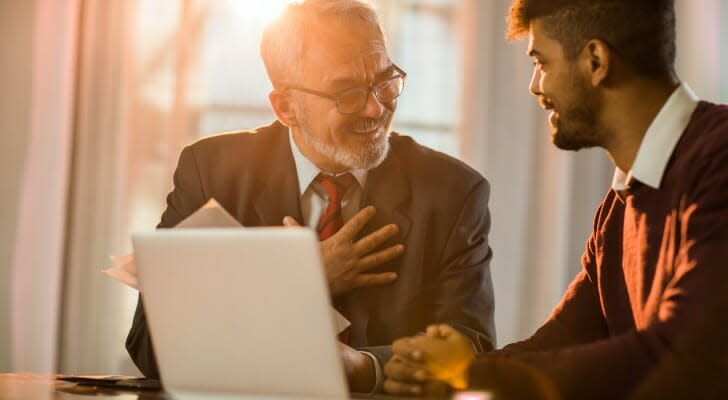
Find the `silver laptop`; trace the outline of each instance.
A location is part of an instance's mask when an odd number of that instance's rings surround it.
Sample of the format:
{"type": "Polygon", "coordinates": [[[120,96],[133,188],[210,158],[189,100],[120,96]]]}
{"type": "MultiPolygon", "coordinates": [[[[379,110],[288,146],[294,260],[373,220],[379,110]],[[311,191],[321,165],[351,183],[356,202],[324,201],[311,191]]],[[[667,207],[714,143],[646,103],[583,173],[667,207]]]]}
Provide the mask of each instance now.
{"type": "Polygon", "coordinates": [[[280,397],[349,398],[337,345],[327,288],[322,270],[317,238],[311,230],[300,228],[219,228],[215,229],[169,229],[133,234],[133,240],[140,287],[163,386],[178,398],[239,398],[267,396],[280,397]]]}

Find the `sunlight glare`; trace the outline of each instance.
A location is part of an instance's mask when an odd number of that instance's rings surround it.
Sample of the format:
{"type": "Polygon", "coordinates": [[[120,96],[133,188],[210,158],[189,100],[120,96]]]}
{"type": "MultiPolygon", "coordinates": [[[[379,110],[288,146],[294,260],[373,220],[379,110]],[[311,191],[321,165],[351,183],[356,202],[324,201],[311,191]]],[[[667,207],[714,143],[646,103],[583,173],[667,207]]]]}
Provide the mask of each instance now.
{"type": "Polygon", "coordinates": [[[254,23],[258,25],[264,25],[277,17],[288,4],[300,1],[297,0],[227,0],[230,9],[242,19],[246,22],[254,23]]]}

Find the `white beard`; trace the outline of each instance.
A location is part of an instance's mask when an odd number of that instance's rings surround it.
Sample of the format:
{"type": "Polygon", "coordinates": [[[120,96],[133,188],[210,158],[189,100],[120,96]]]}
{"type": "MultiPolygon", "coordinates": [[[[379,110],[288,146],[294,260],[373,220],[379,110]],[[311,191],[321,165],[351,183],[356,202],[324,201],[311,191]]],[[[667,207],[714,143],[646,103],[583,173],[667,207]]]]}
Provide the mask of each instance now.
{"type": "Polygon", "coordinates": [[[384,135],[372,141],[368,142],[355,152],[348,149],[339,149],[334,145],[321,142],[314,136],[310,134],[302,124],[299,129],[305,141],[313,146],[316,151],[323,156],[333,162],[349,169],[363,169],[368,170],[378,167],[386,158],[390,149],[389,138],[389,134],[384,135]]]}

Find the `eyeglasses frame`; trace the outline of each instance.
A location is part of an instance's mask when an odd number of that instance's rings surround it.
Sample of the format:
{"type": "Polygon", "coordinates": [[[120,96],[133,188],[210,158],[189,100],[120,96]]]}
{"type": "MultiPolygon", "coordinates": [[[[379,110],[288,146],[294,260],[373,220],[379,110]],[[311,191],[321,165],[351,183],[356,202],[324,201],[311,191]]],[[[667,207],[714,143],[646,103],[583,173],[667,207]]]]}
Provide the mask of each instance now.
{"type": "Polygon", "coordinates": [[[376,99],[381,103],[389,102],[398,98],[403,92],[406,79],[407,73],[395,64],[392,64],[394,70],[397,74],[389,78],[374,83],[366,89],[358,87],[349,88],[332,94],[322,92],[298,86],[292,85],[285,86],[282,90],[295,90],[331,100],[335,102],[338,112],[345,115],[349,115],[358,113],[365,108],[371,93],[374,93],[376,99]],[[359,108],[354,111],[348,112],[341,112],[339,104],[340,98],[346,93],[356,90],[366,90],[366,95],[365,100],[359,108]],[[384,83],[398,78],[402,78],[402,87],[397,95],[394,97],[385,101],[380,99],[377,88],[384,83]]]}

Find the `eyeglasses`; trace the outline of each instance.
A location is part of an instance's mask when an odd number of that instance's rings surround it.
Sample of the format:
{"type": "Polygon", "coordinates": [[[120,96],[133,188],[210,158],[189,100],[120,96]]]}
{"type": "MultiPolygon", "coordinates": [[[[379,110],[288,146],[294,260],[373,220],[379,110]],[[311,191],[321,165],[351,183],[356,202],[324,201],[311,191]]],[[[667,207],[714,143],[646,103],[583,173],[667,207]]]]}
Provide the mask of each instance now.
{"type": "Polygon", "coordinates": [[[380,82],[374,83],[370,88],[351,88],[333,94],[329,94],[297,86],[289,86],[285,88],[299,91],[335,101],[339,113],[344,114],[354,114],[359,112],[364,109],[369,98],[369,94],[373,92],[379,102],[384,103],[392,101],[401,95],[407,75],[404,71],[395,65],[392,66],[397,74],[380,82]]]}

